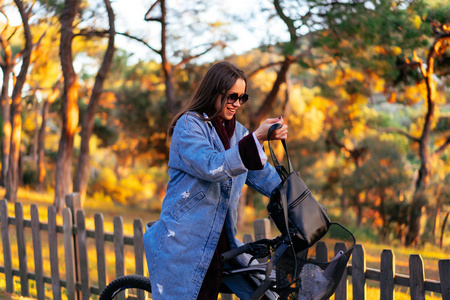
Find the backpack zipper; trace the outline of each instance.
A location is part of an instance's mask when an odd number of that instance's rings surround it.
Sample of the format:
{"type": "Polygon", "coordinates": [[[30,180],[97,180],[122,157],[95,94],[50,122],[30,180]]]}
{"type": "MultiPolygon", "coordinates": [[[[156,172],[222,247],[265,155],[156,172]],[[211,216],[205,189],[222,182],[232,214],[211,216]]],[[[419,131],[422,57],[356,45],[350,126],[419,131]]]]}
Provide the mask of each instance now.
{"type": "Polygon", "coordinates": [[[309,195],[311,194],[311,191],[308,189],[302,193],[295,201],[288,206],[288,209],[294,208],[296,206],[301,202],[309,195]]]}

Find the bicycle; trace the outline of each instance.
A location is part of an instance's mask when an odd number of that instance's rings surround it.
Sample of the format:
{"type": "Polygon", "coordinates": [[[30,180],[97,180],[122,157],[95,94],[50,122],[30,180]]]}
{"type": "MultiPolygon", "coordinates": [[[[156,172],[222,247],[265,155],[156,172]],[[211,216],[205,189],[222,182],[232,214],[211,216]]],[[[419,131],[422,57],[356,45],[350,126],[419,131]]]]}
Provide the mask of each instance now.
{"type": "MultiPolygon", "coordinates": [[[[322,239],[334,241],[338,239],[348,245],[347,251],[338,253],[331,261],[320,261],[311,247],[300,251],[294,248],[288,236],[280,235],[272,239],[263,239],[248,243],[224,253],[221,258],[226,262],[233,261],[236,257],[247,254],[248,264],[241,267],[234,263],[223,270],[223,277],[241,275],[254,283],[254,291],[249,300],[260,299],[325,299],[331,296],[334,292],[341,279],[356,242],[354,236],[344,227],[337,223],[332,223],[330,229],[322,239]],[[259,262],[267,257],[271,257],[269,261],[259,262]]],[[[143,298],[144,292],[152,293],[150,277],[135,275],[127,275],[115,279],[108,284],[101,294],[100,300],[109,300],[121,295],[136,294],[143,298]],[[133,294],[130,290],[136,290],[133,294]]],[[[225,286],[220,292],[235,294],[240,291],[228,290],[225,286]]],[[[146,228],[153,224],[149,223],[146,228]]]]}

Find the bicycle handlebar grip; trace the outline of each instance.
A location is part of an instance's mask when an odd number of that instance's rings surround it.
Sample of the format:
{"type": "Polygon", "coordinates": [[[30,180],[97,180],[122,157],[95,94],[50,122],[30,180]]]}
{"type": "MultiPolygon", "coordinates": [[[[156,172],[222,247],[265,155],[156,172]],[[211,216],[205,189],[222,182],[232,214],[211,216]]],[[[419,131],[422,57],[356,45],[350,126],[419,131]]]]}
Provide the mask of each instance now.
{"type": "Polygon", "coordinates": [[[252,249],[250,244],[244,244],[244,245],[226,252],[221,255],[221,258],[223,262],[225,262],[239,255],[247,252],[252,249]]]}

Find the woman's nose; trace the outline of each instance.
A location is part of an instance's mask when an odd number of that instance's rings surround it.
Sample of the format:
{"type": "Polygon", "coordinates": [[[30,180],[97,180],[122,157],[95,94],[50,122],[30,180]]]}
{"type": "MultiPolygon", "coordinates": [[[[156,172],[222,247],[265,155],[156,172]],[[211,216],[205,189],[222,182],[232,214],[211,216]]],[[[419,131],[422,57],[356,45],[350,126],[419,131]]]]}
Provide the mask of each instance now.
{"type": "Polygon", "coordinates": [[[233,106],[240,107],[241,106],[240,101],[240,99],[237,99],[236,101],[232,103],[233,106]]]}

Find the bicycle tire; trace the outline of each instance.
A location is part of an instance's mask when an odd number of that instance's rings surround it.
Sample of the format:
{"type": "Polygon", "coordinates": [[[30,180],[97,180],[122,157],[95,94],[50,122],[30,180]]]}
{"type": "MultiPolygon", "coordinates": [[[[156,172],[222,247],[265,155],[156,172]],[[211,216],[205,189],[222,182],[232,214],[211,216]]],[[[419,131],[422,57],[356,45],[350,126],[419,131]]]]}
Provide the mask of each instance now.
{"type": "Polygon", "coordinates": [[[109,283],[103,291],[100,296],[100,300],[110,300],[117,296],[120,292],[125,291],[130,289],[134,289],[138,290],[145,291],[151,294],[152,290],[151,289],[151,283],[149,278],[144,276],[138,275],[125,275],[127,276],[122,276],[115,279],[109,283]]]}

